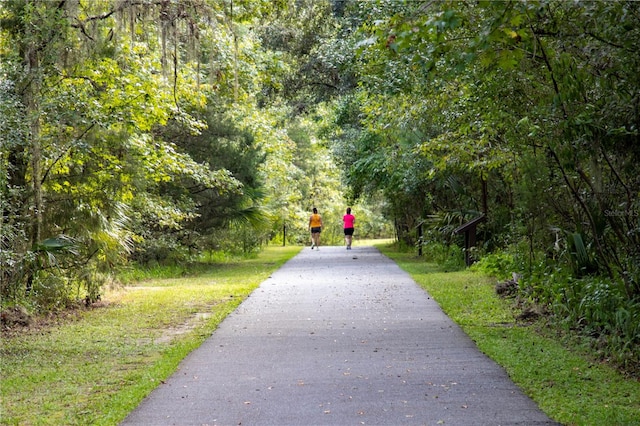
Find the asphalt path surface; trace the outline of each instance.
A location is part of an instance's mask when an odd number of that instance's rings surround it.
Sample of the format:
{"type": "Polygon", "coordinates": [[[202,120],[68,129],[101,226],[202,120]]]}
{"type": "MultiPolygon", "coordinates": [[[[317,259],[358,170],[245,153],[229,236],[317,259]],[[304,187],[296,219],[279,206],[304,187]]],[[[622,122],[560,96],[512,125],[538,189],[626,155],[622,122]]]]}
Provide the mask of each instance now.
{"type": "Polygon", "coordinates": [[[260,285],[219,327],[201,346],[184,359],[177,372],[150,394],[124,421],[122,425],[505,425],[555,425],[509,378],[503,369],[481,353],[467,335],[444,314],[436,302],[394,263],[372,247],[322,247],[316,251],[307,247],[260,285]]]}

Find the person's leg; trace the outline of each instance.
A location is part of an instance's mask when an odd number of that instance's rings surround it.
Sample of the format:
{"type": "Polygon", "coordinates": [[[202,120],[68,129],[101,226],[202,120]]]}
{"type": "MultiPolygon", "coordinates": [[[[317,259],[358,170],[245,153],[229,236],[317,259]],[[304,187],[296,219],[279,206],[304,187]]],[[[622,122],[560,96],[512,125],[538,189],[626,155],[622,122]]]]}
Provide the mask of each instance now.
{"type": "Polygon", "coordinates": [[[348,249],[350,250],[351,248],[352,241],[353,229],[349,228],[345,229],[345,240],[347,248],[348,249]]]}

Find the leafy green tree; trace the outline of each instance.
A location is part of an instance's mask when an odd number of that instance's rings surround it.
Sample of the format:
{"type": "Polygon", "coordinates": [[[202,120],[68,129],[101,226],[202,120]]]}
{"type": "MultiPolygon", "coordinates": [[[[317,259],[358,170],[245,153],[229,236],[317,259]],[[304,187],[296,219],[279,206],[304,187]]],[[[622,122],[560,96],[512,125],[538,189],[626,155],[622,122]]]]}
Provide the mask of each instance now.
{"type": "MultiPolygon", "coordinates": [[[[379,4],[376,26],[362,26],[367,37],[359,44],[362,48],[362,126],[383,140],[409,130],[423,138],[416,151],[432,165],[431,177],[463,183],[468,198],[466,208],[489,214],[495,233],[511,232],[513,220],[534,223],[536,249],[543,249],[550,240],[547,229],[551,223],[570,232],[578,232],[589,241],[596,267],[614,276],[621,276],[635,270],[636,245],[635,221],[603,216],[613,209],[611,193],[627,194],[618,212],[627,219],[632,216],[637,201],[628,193],[632,180],[622,172],[634,154],[621,156],[604,141],[632,140],[638,136],[633,130],[633,114],[621,113],[628,118],[623,124],[611,101],[605,102],[603,87],[626,84],[621,93],[635,93],[637,78],[627,72],[635,67],[627,54],[638,48],[629,35],[637,29],[633,3],[563,5],[555,2],[487,2],[474,7],[454,2],[415,2],[402,5],[379,4]],[[539,162],[550,171],[552,184],[560,179],[547,198],[550,211],[560,210],[551,217],[542,209],[533,215],[530,209],[519,209],[513,186],[519,176],[518,165],[522,160],[539,162]],[[585,27],[596,15],[626,22],[623,26],[595,24],[585,27]],[[509,217],[505,211],[514,207],[525,215],[519,218],[509,217]],[[598,51],[601,55],[584,55],[585,51],[598,51]],[[621,256],[632,262],[622,267],[621,256]]],[[[624,112],[633,103],[633,96],[619,109],[624,112]]],[[[633,295],[636,279],[631,278],[628,291],[633,295]]],[[[447,194],[432,193],[439,201],[447,194]]]]}
{"type": "Polygon", "coordinates": [[[6,111],[13,116],[20,110],[25,111],[25,123],[3,147],[3,160],[8,162],[8,183],[15,191],[16,206],[3,211],[3,216],[12,218],[13,240],[12,273],[3,276],[3,293],[18,296],[20,286],[29,292],[36,286],[35,296],[49,288],[60,288],[62,303],[78,296],[70,290],[85,286],[88,302],[98,298],[101,278],[129,252],[138,236],[131,234],[131,217],[153,214],[157,222],[176,227],[193,216],[193,203],[160,198],[162,184],[186,177],[199,185],[222,192],[238,189],[238,182],[226,171],[215,171],[193,159],[154,133],[154,128],[174,118],[195,132],[201,127],[200,122],[185,111],[203,103],[203,96],[192,96],[192,89],[199,83],[190,64],[180,68],[178,56],[168,64],[168,46],[177,51],[180,41],[192,36],[195,17],[206,6],[190,2],[178,4],[152,3],[147,5],[125,2],[65,2],[13,1],[2,4],[3,52],[2,71],[5,84],[16,88],[14,93],[21,94],[6,111]],[[167,33],[165,26],[156,27],[154,17],[159,15],[171,24],[172,32],[167,33]],[[147,37],[155,32],[159,38],[147,37]]]}

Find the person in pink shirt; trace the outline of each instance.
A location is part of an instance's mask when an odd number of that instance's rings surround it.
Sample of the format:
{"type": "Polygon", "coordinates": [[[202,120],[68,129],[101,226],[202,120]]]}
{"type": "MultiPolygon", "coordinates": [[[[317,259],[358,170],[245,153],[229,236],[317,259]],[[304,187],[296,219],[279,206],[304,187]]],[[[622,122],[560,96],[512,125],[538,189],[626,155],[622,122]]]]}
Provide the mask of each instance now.
{"type": "Polygon", "coordinates": [[[355,216],[351,214],[351,208],[347,208],[346,213],[343,217],[344,229],[345,241],[347,250],[351,250],[352,241],[354,230],[355,216]]]}

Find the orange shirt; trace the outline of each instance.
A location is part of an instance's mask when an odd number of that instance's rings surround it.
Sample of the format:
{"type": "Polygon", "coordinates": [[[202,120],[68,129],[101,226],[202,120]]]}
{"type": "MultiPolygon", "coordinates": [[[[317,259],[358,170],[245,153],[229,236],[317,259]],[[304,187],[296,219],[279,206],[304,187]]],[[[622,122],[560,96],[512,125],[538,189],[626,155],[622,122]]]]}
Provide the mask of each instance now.
{"type": "Polygon", "coordinates": [[[309,226],[313,228],[320,227],[322,226],[322,222],[321,217],[319,214],[312,214],[310,218],[310,221],[309,226]]]}

